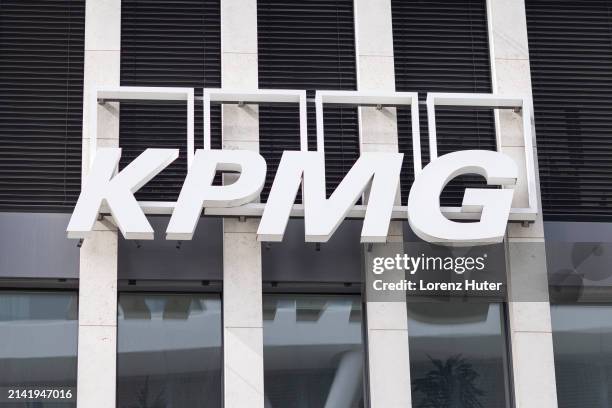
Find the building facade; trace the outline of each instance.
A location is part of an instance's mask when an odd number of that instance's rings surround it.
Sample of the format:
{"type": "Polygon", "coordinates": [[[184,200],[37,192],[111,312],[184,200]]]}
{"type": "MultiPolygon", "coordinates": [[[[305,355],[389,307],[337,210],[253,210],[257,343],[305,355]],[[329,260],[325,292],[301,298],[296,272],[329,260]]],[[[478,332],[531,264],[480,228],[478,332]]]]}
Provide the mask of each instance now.
{"type": "MultiPolygon", "coordinates": [[[[612,295],[610,287],[612,221],[612,0],[62,0],[2,0],[0,10],[0,340],[0,400],[5,406],[298,408],[321,407],[604,408],[612,398],[612,295]],[[110,211],[103,211],[85,239],[68,239],[66,230],[97,148],[121,147],[121,171],[147,148],[179,149],[178,158],[134,194],[140,202],[176,202],[195,148],[257,151],[267,162],[266,182],[258,200],[267,202],[283,151],[324,151],[327,196],[332,194],[362,153],[403,152],[397,208],[405,209],[415,174],[437,156],[461,150],[496,150],[513,159],[519,171],[511,208],[537,208],[531,219],[512,211],[502,247],[508,294],[478,302],[435,298],[422,301],[374,299],[365,289],[373,284],[366,261],[402,243],[420,242],[404,216],[392,216],[386,244],[360,244],[361,216],[347,216],[327,243],[305,242],[303,212],[290,219],[282,242],[261,242],[257,235],[261,214],[204,212],[191,240],[164,239],[170,213],[153,210],[147,215],[156,239],[124,239],[110,211]],[[434,145],[428,101],[432,94],[457,94],[522,101],[520,106],[499,102],[446,104],[435,109],[434,145]],[[356,98],[354,103],[331,103],[319,112],[314,104],[323,91],[341,91],[356,98]],[[243,96],[207,105],[205,89],[220,89],[243,96]],[[46,399],[16,393],[43,388],[65,392],[46,399]],[[302,92],[300,102],[272,100],[289,90],[302,92]],[[415,103],[387,103],[385,97],[414,94],[415,103]],[[239,99],[260,92],[271,100],[239,99]],[[112,93],[119,88],[130,94],[123,99],[112,93]],[[185,96],[168,97],[160,87],[185,96]],[[364,102],[364,94],[382,102],[364,102]]],[[[442,208],[460,208],[465,189],[483,187],[482,178],[469,175],[453,180],[440,195],[442,208]]],[[[231,184],[233,174],[216,175],[214,185],[231,184]]]]}

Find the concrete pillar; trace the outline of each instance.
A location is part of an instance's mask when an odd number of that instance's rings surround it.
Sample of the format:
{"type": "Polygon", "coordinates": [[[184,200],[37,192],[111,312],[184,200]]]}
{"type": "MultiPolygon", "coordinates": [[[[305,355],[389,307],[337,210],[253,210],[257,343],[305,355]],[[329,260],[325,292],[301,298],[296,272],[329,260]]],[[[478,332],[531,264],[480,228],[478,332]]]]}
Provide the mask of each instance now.
{"type": "MultiPolygon", "coordinates": [[[[78,408],[115,407],[116,381],[117,300],[117,230],[111,223],[104,220],[96,223],[92,236],[84,240],[80,252],[78,354],[77,397],[78,408]]],[[[96,85],[119,86],[120,75],[121,0],[86,0],[85,34],[83,133],[83,179],[87,173],[90,137],[88,133],[89,104],[90,90],[96,85]]],[[[117,103],[108,103],[103,106],[98,104],[98,145],[105,147],[118,146],[119,134],[119,112],[117,103]]]]}
{"type": "MultiPolygon", "coordinates": [[[[224,358],[224,408],[240,408],[245,407],[264,408],[262,286],[261,246],[256,237],[258,220],[241,221],[236,219],[224,219],[223,251],[224,255],[223,290],[224,358]]],[[[221,0],[222,86],[227,89],[258,89],[257,41],[257,0],[221,0]]],[[[223,149],[238,149],[259,150],[258,107],[250,105],[239,107],[235,105],[224,105],[222,111],[223,149]]]]}
{"type": "MultiPolygon", "coordinates": [[[[406,408],[411,406],[411,394],[407,312],[405,302],[370,302],[366,298],[369,393],[370,407],[406,408]]],[[[395,86],[391,4],[391,0],[354,0],[354,7],[358,89],[362,91],[395,91],[395,86]]],[[[380,111],[374,108],[360,108],[359,113],[360,135],[360,148],[362,152],[373,151],[383,151],[394,152],[398,151],[398,144],[396,110],[392,108],[385,108],[380,111]]],[[[388,242],[402,243],[403,239],[402,222],[391,222],[388,242]]],[[[374,245],[371,251],[385,253],[385,245],[374,245]]],[[[371,285],[371,274],[366,274],[366,285],[371,285]]]]}
{"type": "MultiPolygon", "coordinates": [[[[511,347],[514,401],[517,408],[553,408],[557,406],[555,374],[547,274],[543,224],[540,210],[538,221],[528,226],[509,224],[507,236],[508,280],[510,299],[508,306],[511,347]]],[[[494,93],[532,96],[525,9],[524,0],[488,0],[489,39],[491,47],[492,76],[494,93]]],[[[520,115],[511,111],[504,111],[496,116],[498,131],[498,142],[502,151],[515,158],[518,163],[524,163],[524,147],[520,115]]],[[[526,206],[527,200],[526,186],[520,183],[516,191],[513,206],[526,206]]],[[[540,202],[539,183],[538,179],[538,202],[540,202]]],[[[536,153],[536,179],[538,174],[536,153]]]]}

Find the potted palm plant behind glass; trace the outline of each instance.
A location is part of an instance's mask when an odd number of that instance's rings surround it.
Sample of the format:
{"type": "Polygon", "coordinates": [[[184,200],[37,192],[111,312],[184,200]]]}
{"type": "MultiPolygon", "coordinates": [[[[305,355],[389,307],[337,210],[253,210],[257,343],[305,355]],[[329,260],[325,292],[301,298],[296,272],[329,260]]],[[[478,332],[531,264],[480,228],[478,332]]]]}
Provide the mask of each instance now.
{"type": "Polygon", "coordinates": [[[428,355],[429,360],[433,364],[434,368],[427,373],[423,378],[416,379],[412,381],[413,389],[413,393],[421,393],[425,396],[415,408],[484,408],[479,398],[485,395],[485,392],[480,389],[475,385],[476,379],[480,376],[474,369],[472,365],[459,355],[453,356],[444,361],[438,359],[434,359],[428,355]]]}

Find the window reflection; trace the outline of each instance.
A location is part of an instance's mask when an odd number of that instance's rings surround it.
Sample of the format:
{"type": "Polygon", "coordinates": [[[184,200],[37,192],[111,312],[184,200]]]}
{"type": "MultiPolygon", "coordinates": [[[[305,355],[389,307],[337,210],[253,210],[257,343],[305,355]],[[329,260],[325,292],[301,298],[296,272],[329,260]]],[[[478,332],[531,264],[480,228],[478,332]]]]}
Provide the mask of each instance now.
{"type": "MultiPolygon", "coordinates": [[[[78,330],[77,313],[77,295],[72,292],[40,292],[18,291],[0,291],[0,387],[18,386],[25,387],[76,387],[77,356],[77,334],[78,330]]],[[[52,407],[57,408],[76,407],[76,402],[22,402],[18,403],[1,403],[1,407],[12,408],[28,406],[40,408],[52,407]]]]}
{"type": "Polygon", "coordinates": [[[502,328],[502,309],[500,304],[474,303],[459,303],[455,302],[439,303],[408,303],[410,357],[413,401],[414,407],[435,408],[443,407],[466,408],[505,408],[509,406],[507,391],[507,370],[505,340],[502,328]]]}
{"type": "Polygon", "coordinates": [[[179,407],[202,408],[221,407],[221,358],[221,301],[219,295],[185,294],[126,294],[119,296],[117,406],[121,408],[170,408],[179,407]]]}
{"type": "Polygon", "coordinates": [[[363,361],[361,299],[356,296],[271,295],[264,295],[264,360],[266,408],[319,408],[323,407],[346,408],[363,407],[363,361]]]}
{"type": "Polygon", "coordinates": [[[612,403],[612,305],[552,305],[551,310],[558,402],[559,408],[599,408],[610,407],[612,403]]]}

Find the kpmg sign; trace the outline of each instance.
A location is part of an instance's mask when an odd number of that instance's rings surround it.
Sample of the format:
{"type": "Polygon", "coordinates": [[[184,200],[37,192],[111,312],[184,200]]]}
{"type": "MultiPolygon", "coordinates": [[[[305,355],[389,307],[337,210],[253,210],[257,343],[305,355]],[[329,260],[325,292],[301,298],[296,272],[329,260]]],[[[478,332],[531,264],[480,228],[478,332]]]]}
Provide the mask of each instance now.
{"type": "Polygon", "coordinates": [[[180,88],[123,88],[94,91],[94,103],[90,105],[91,123],[89,129],[92,146],[89,172],[67,229],[69,238],[85,238],[101,213],[109,213],[126,239],[153,239],[154,233],[144,214],[171,214],[165,237],[170,240],[191,240],[200,215],[262,217],[257,232],[259,241],[281,241],[290,216],[304,217],[305,241],[326,243],[345,217],[364,218],[361,242],[386,242],[391,219],[407,219],[414,232],[425,241],[454,245],[501,242],[508,220],[532,221],[536,214],[530,120],[527,102],[521,98],[498,97],[493,95],[429,94],[428,102],[431,163],[421,169],[417,95],[412,93],[373,94],[358,92],[318,92],[315,100],[317,111],[317,151],[308,151],[306,140],[306,99],[304,91],[244,91],[204,90],[204,149],[193,150],[193,90],[180,88]],[[121,148],[96,148],[97,103],[126,99],[186,100],[188,112],[188,173],[176,203],[138,202],[133,194],[178,157],[179,149],[148,149],[121,171],[117,172],[121,148]],[[326,199],[322,120],[324,103],[378,107],[410,105],[412,110],[415,179],[410,191],[407,206],[395,206],[403,157],[402,153],[364,152],[331,196],[326,199]],[[210,150],[210,103],[299,103],[301,151],[284,151],[266,204],[256,203],[264,185],[267,168],[264,158],[256,152],[244,150],[210,150]],[[458,151],[438,157],[435,142],[435,105],[453,105],[521,109],[525,144],[526,170],[520,173],[516,161],[504,153],[478,150],[458,151]],[[466,189],[461,209],[442,209],[439,203],[440,194],[449,181],[463,174],[479,174],[490,184],[504,187],[497,189],[466,189]],[[525,174],[529,205],[525,208],[511,208],[519,174],[525,174]],[[215,173],[228,171],[238,173],[234,183],[221,186],[212,185],[215,173]],[[304,204],[294,204],[301,186],[304,204]],[[473,218],[475,222],[455,222],[451,218],[473,218]],[[367,192],[367,205],[355,205],[367,192]]]}

